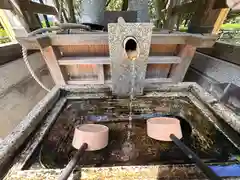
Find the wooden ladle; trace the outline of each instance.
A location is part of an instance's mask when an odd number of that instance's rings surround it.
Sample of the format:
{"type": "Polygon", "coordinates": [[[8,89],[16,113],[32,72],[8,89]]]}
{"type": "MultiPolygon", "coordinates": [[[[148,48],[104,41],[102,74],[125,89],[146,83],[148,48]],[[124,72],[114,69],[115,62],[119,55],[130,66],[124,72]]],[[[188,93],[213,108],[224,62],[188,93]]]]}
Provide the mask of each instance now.
{"type": "Polygon", "coordinates": [[[180,139],[182,138],[182,132],[180,124],[180,122],[177,118],[161,117],[157,117],[155,118],[151,118],[147,120],[147,135],[152,138],[156,140],[163,141],[173,141],[182,151],[189,159],[196,163],[196,164],[201,171],[210,179],[216,180],[220,180],[221,178],[214,173],[196,154],[183,143],[182,143],[180,139]]]}
{"type": "Polygon", "coordinates": [[[94,151],[99,150],[105,148],[108,144],[109,129],[107,126],[96,124],[82,124],[84,125],[77,126],[75,129],[74,135],[73,139],[72,144],[74,148],[78,149],[78,150],[66,167],[62,172],[58,180],[67,180],[70,175],[77,164],[79,160],[83,155],[85,151],[94,151]]]}

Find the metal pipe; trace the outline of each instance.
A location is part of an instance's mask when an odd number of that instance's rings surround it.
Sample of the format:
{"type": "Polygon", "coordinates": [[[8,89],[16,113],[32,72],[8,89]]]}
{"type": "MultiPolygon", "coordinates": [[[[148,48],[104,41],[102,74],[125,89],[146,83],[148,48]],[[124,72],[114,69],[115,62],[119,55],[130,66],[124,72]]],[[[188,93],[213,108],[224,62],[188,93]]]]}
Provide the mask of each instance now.
{"type": "Polygon", "coordinates": [[[35,36],[37,34],[43,33],[49,31],[56,31],[62,29],[60,27],[56,26],[51,26],[53,27],[49,27],[37,29],[29,33],[28,32],[28,37],[35,36]]]}
{"type": "Polygon", "coordinates": [[[60,28],[65,29],[71,28],[72,29],[82,29],[90,31],[91,30],[90,26],[82,24],[72,23],[59,23],[61,24],[57,24],[60,28]]]}
{"type": "Polygon", "coordinates": [[[82,29],[90,31],[92,29],[89,26],[81,24],[71,23],[59,23],[61,24],[57,24],[57,26],[54,26],[45,28],[41,28],[33,31],[28,34],[28,37],[32,36],[36,36],[34,35],[42,33],[49,31],[55,31],[63,29],[82,29]]]}
{"type": "Polygon", "coordinates": [[[197,155],[183,143],[178,139],[175,135],[171,134],[170,137],[173,142],[177,145],[188,158],[195,162],[198,168],[201,169],[201,170],[209,179],[214,180],[221,180],[221,178],[214,173],[215,172],[211,170],[197,155]]]}
{"type": "Polygon", "coordinates": [[[59,178],[57,179],[60,180],[67,180],[72,172],[73,170],[76,166],[79,160],[83,155],[88,146],[86,143],[84,143],[77,152],[71,160],[66,167],[62,172],[59,178]]]}

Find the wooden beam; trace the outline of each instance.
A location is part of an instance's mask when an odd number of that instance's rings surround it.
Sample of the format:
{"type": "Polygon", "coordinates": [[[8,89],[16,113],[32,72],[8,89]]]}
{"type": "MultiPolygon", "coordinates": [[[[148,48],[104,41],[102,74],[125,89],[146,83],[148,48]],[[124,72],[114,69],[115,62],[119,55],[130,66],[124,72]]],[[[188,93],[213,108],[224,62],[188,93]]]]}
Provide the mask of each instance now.
{"type": "MultiPolygon", "coordinates": [[[[58,60],[59,65],[68,65],[85,64],[111,64],[111,62],[110,57],[63,57],[58,60]]],[[[174,64],[179,63],[181,62],[181,58],[177,56],[150,56],[148,60],[148,64],[174,64]]]]}
{"type": "Polygon", "coordinates": [[[96,84],[97,85],[104,84],[104,82],[97,80],[68,80],[67,83],[69,85],[92,85],[96,84]]]}
{"type": "Polygon", "coordinates": [[[224,8],[223,10],[222,8],[217,19],[214,25],[214,27],[212,33],[213,34],[218,34],[222,24],[223,24],[230,10],[229,8],[224,8]]]}
{"type": "Polygon", "coordinates": [[[30,11],[37,14],[44,14],[53,15],[57,16],[58,14],[58,13],[55,7],[50,6],[42,4],[39,3],[26,0],[22,1],[20,1],[21,7],[22,10],[26,11],[30,11]]]}
{"type": "Polygon", "coordinates": [[[228,8],[228,6],[226,0],[217,0],[214,5],[213,9],[221,9],[224,8],[222,9],[228,8]]]}
{"type": "MultiPolygon", "coordinates": [[[[163,83],[170,83],[172,82],[171,78],[148,78],[150,79],[146,79],[145,78],[144,83],[146,86],[150,84],[163,83]]],[[[82,80],[84,81],[74,80],[69,80],[71,81],[67,81],[67,85],[84,85],[89,84],[93,85],[95,84],[97,85],[102,84],[98,82],[100,81],[86,81],[82,80]]],[[[112,81],[110,80],[108,80],[103,83],[110,86],[112,85],[112,81]]]]}
{"type": "Polygon", "coordinates": [[[210,19],[213,19],[213,11],[212,9],[214,5],[216,0],[209,0],[205,1],[197,1],[197,4],[198,6],[196,10],[191,19],[190,24],[189,22],[188,32],[193,33],[209,33],[212,31],[213,25],[214,24],[209,21],[213,21],[210,19]]]}
{"type": "Polygon", "coordinates": [[[18,12],[22,15],[25,22],[28,26],[30,31],[32,31],[38,29],[42,27],[39,18],[36,14],[34,14],[32,10],[33,10],[33,9],[29,7],[30,1],[31,0],[15,0],[10,2],[14,5],[14,11],[20,11],[18,12]]]}
{"type": "Polygon", "coordinates": [[[2,1],[6,3],[2,3],[1,1],[0,5],[6,6],[6,9],[10,9],[8,8],[11,7],[10,10],[12,10],[17,15],[20,20],[22,24],[28,32],[31,31],[41,28],[41,23],[38,16],[37,15],[38,13],[43,14],[47,14],[56,15],[58,14],[55,8],[51,6],[46,5],[30,1],[31,0],[16,0],[9,2],[8,0],[4,0],[2,1]]]}
{"type": "MultiPolygon", "coordinates": [[[[108,44],[98,44],[94,45],[80,45],[62,46],[58,46],[63,56],[101,56],[99,57],[109,56],[109,48],[108,44]]],[[[175,54],[176,50],[177,44],[151,44],[150,51],[150,56],[171,56],[175,54]]]]}
{"type": "Polygon", "coordinates": [[[12,7],[8,0],[0,0],[0,9],[12,10],[12,7]]]}
{"type": "Polygon", "coordinates": [[[211,33],[216,34],[219,30],[229,11],[228,8],[222,9],[214,9],[214,7],[219,0],[209,0],[207,1],[198,1],[198,6],[194,15],[193,16],[189,25],[188,32],[193,33],[211,33]]]}
{"type": "Polygon", "coordinates": [[[151,44],[150,51],[150,56],[153,55],[151,56],[156,56],[160,55],[163,56],[174,55],[176,51],[177,44],[151,44]]]}
{"type": "Polygon", "coordinates": [[[174,83],[180,82],[183,81],[183,80],[188,68],[189,67],[193,57],[196,50],[196,47],[194,47],[190,45],[179,45],[180,49],[179,56],[181,57],[182,61],[180,64],[174,65],[172,67],[170,73],[170,77],[174,83]]]}
{"type": "Polygon", "coordinates": [[[145,79],[145,84],[147,85],[148,84],[163,83],[171,83],[172,81],[172,79],[170,78],[148,78],[150,79],[145,79]]]}
{"type": "MultiPolygon", "coordinates": [[[[161,34],[157,33],[153,33],[152,35],[151,44],[184,44],[189,43],[194,46],[199,47],[209,47],[213,46],[214,43],[217,38],[217,36],[206,35],[183,33],[161,34]]],[[[48,35],[48,36],[51,40],[52,45],[56,46],[85,45],[107,45],[108,43],[108,34],[105,32],[100,33],[98,32],[99,33],[95,33],[73,34],[69,34],[59,35],[61,34],[48,35]]],[[[28,49],[39,49],[39,46],[36,40],[37,38],[46,37],[46,35],[38,35],[35,37],[20,37],[16,39],[24,46],[28,49]]]]}
{"type": "Polygon", "coordinates": [[[26,31],[26,32],[30,32],[30,24],[28,24],[28,20],[26,18],[25,14],[22,12],[20,7],[18,1],[13,1],[9,2],[8,0],[5,0],[0,2],[0,5],[2,5],[1,9],[2,8],[3,8],[7,10],[11,10],[12,14],[15,14],[22,25],[26,31]]]}
{"type": "Polygon", "coordinates": [[[62,73],[58,63],[58,59],[59,59],[61,55],[60,56],[60,51],[56,47],[48,46],[49,47],[40,48],[42,54],[50,72],[53,79],[56,85],[65,85],[65,81],[62,73]]]}

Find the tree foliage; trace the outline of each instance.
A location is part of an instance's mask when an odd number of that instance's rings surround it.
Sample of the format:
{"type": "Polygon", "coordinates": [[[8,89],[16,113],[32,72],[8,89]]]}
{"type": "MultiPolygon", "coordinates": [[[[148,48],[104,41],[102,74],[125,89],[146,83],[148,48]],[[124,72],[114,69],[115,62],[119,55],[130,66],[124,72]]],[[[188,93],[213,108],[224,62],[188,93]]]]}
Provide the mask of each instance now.
{"type": "Polygon", "coordinates": [[[107,7],[106,6],[106,10],[111,11],[121,11],[122,9],[123,1],[125,0],[109,0],[109,3],[107,7]]]}

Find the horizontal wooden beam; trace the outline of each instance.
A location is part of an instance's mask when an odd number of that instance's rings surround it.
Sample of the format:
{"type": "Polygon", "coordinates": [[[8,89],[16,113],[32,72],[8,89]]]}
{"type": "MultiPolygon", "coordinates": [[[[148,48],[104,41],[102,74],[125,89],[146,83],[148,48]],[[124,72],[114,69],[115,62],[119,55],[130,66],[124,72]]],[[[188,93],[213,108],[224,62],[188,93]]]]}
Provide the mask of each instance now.
{"type": "MultiPolygon", "coordinates": [[[[68,34],[55,34],[43,35],[39,35],[32,37],[21,37],[17,38],[17,39],[21,45],[22,45],[28,49],[39,49],[39,45],[38,45],[36,40],[47,36],[51,39],[51,45],[56,46],[61,46],[82,45],[107,45],[108,43],[108,34],[105,32],[98,33],[91,32],[93,33],[68,34]]],[[[215,42],[218,36],[210,35],[193,34],[187,33],[177,33],[167,34],[153,33],[152,36],[151,44],[188,44],[197,47],[212,47],[215,42]]]]}
{"type": "MultiPolygon", "coordinates": [[[[150,79],[145,79],[144,84],[146,85],[158,83],[170,83],[172,82],[171,78],[148,78],[150,79]]],[[[70,81],[67,81],[67,85],[84,85],[89,84],[94,85],[94,84],[98,85],[102,83],[98,83],[100,82],[95,80],[91,81],[86,81],[82,80],[84,81],[74,80],[76,81],[72,80],[68,80],[70,81]]],[[[111,87],[112,83],[112,81],[110,80],[106,80],[104,83],[104,85],[106,85],[110,87],[111,87]]]]}
{"type": "Polygon", "coordinates": [[[172,81],[172,79],[170,78],[147,78],[149,79],[145,79],[145,84],[154,84],[157,83],[155,84],[160,83],[171,83],[172,81]]]}
{"type": "Polygon", "coordinates": [[[21,9],[23,10],[32,12],[38,14],[44,14],[53,15],[57,16],[58,14],[58,13],[55,7],[42,4],[30,1],[21,1],[21,9]]]}
{"type": "MultiPolygon", "coordinates": [[[[62,58],[58,60],[59,65],[68,65],[85,64],[111,64],[111,61],[109,57],[62,57],[62,58]]],[[[181,62],[181,58],[177,56],[150,56],[148,62],[148,64],[176,64],[181,62]]]]}
{"type": "MultiPolygon", "coordinates": [[[[25,11],[29,11],[38,14],[44,14],[53,15],[57,16],[58,14],[58,13],[55,7],[47,5],[42,4],[35,2],[24,0],[26,1],[19,1],[21,8],[21,10],[25,11]]],[[[10,4],[8,0],[0,0],[0,9],[12,10],[12,5],[10,4]]]]}
{"type": "Polygon", "coordinates": [[[81,80],[83,81],[77,80],[70,80],[66,82],[66,84],[71,85],[92,85],[96,84],[97,85],[103,84],[101,81],[95,80],[90,81],[92,80],[81,80]]]}

